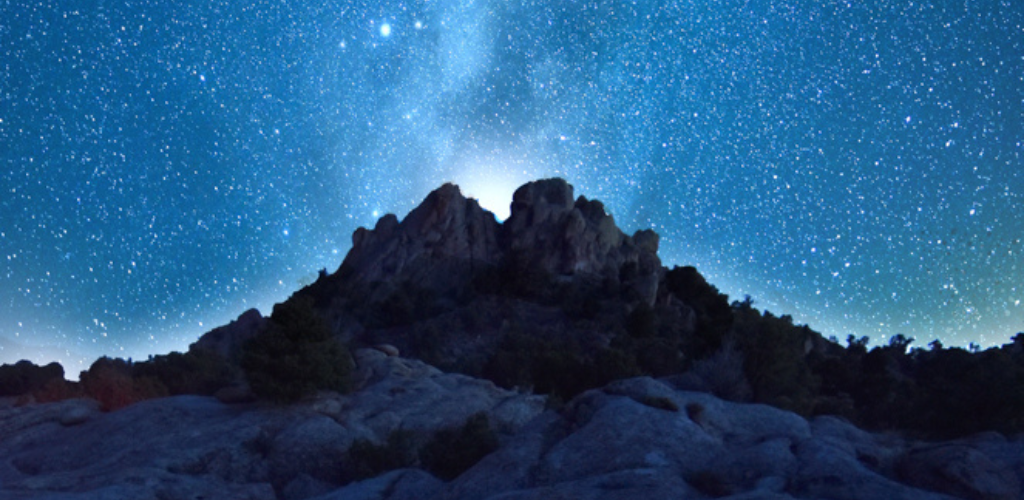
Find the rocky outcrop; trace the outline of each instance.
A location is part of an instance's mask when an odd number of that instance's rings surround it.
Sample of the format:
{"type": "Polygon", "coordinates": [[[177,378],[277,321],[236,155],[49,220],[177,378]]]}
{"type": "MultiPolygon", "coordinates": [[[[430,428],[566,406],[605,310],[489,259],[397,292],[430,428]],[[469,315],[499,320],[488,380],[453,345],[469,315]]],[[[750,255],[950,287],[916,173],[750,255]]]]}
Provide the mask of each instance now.
{"type": "Polygon", "coordinates": [[[612,216],[606,213],[601,202],[588,200],[582,196],[574,202],[572,186],[561,179],[548,179],[527,183],[514,193],[510,216],[503,226],[504,249],[526,267],[542,270],[555,276],[588,275],[611,278],[617,281],[624,275],[628,286],[633,289],[645,300],[652,304],[656,295],[661,268],[660,260],[657,256],[658,235],[651,230],[639,231],[632,237],[627,236],[618,229],[612,216]]]}
{"type": "Polygon", "coordinates": [[[459,282],[455,279],[471,270],[474,263],[496,264],[501,254],[497,241],[500,226],[492,213],[481,208],[476,200],[465,198],[456,185],[446,184],[433,192],[401,222],[392,214],[387,214],[379,220],[373,230],[359,228],[353,235],[353,245],[337,273],[354,283],[373,283],[389,281],[400,281],[424,288],[442,288],[459,282]]]}
{"type": "Polygon", "coordinates": [[[947,492],[961,498],[972,500],[1007,500],[1020,498],[1021,492],[1020,481],[1010,468],[993,460],[977,449],[965,443],[948,443],[948,444],[925,446],[913,449],[901,458],[898,465],[898,472],[901,478],[909,484],[928,490],[947,492]]]}
{"type": "Polygon", "coordinates": [[[476,200],[465,198],[456,185],[446,184],[433,192],[401,221],[391,213],[382,217],[371,231],[362,227],[353,234],[353,247],[335,275],[351,284],[392,283],[396,285],[444,292],[462,286],[475,270],[513,260],[518,266],[557,277],[583,276],[597,279],[626,280],[623,284],[637,292],[642,299],[653,304],[662,267],[657,255],[658,235],[650,230],[640,231],[631,237],[622,233],[600,202],[574,197],[572,186],[562,179],[548,179],[527,183],[514,193],[509,220],[499,225],[493,214],[481,208],[476,200]]]}
{"type": "Polygon", "coordinates": [[[241,347],[264,327],[267,321],[257,309],[249,309],[229,324],[216,328],[205,334],[194,343],[190,345],[190,350],[202,349],[214,352],[228,360],[234,359],[241,351],[241,347]]]}
{"type": "Polygon", "coordinates": [[[547,412],[526,426],[508,444],[447,485],[437,499],[511,499],[570,498],[591,499],[648,498],[811,499],[870,499],[885,498],[950,500],[958,494],[948,489],[930,491],[900,482],[885,459],[902,453],[909,445],[901,440],[870,435],[832,417],[809,422],[797,415],[767,406],[725,402],[706,394],[681,391],[647,377],[616,382],[599,390],[588,391],[567,404],[562,412],[547,412]]]}

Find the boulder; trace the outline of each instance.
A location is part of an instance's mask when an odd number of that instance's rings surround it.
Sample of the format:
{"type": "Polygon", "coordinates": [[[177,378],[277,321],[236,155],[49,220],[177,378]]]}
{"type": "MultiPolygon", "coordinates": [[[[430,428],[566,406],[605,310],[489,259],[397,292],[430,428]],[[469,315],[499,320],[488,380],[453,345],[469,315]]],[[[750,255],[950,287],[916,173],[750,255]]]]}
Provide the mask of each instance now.
{"type": "Polygon", "coordinates": [[[594,500],[620,500],[686,498],[699,498],[699,493],[686,483],[677,475],[653,469],[642,468],[617,471],[573,481],[569,481],[556,484],[486,496],[477,498],[499,500],[547,500],[551,499],[594,500]]]}
{"type": "Polygon", "coordinates": [[[704,472],[713,476],[725,492],[736,493],[755,490],[765,490],[774,491],[781,490],[785,485],[785,480],[780,484],[772,479],[789,477],[797,466],[797,460],[792,451],[793,443],[789,438],[780,437],[769,439],[763,442],[718,455],[705,465],[704,472]]]}
{"type": "Polygon", "coordinates": [[[73,426],[82,424],[99,414],[99,405],[96,401],[88,399],[81,399],[77,400],[71,400],[63,406],[59,421],[62,426],[73,426]]]}
{"type": "Polygon", "coordinates": [[[355,377],[361,389],[345,399],[336,418],[351,429],[360,429],[383,442],[392,431],[399,429],[427,433],[442,429],[460,426],[473,414],[483,412],[488,414],[492,427],[508,432],[515,431],[543,410],[545,400],[543,396],[521,394],[499,388],[491,382],[462,375],[444,373],[421,361],[389,356],[375,349],[356,350],[357,369],[355,377]]]}
{"type": "Polygon", "coordinates": [[[1009,468],[994,461],[978,450],[965,444],[954,443],[920,447],[910,451],[899,460],[897,470],[899,477],[908,484],[916,487],[970,500],[1007,500],[1020,498],[1021,490],[1019,479],[1009,468]]]}
{"type": "Polygon", "coordinates": [[[867,468],[877,472],[890,471],[899,455],[904,452],[904,443],[899,439],[872,434],[858,428],[846,421],[833,416],[822,416],[814,419],[811,423],[812,433],[816,439],[841,449],[847,454],[854,457],[867,468]]]}
{"type": "Polygon", "coordinates": [[[344,477],[345,464],[348,457],[347,452],[354,439],[353,434],[326,415],[313,414],[298,419],[276,434],[271,441],[267,458],[272,483],[282,488],[299,476],[303,474],[322,482],[339,484],[344,477]]]}
{"type": "Polygon", "coordinates": [[[381,475],[377,477],[354,483],[321,496],[316,497],[312,500],[418,500],[431,498],[443,487],[443,482],[426,472],[416,469],[398,469],[381,475]]]}
{"type": "Polygon", "coordinates": [[[914,488],[887,478],[867,468],[853,455],[846,446],[838,446],[814,439],[808,439],[796,445],[797,466],[790,480],[789,490],[799,498],[826,498],[834,500],[854,500],[884,498],[897,498],[907,500],[952,500],[951,497],[914,488]]]}

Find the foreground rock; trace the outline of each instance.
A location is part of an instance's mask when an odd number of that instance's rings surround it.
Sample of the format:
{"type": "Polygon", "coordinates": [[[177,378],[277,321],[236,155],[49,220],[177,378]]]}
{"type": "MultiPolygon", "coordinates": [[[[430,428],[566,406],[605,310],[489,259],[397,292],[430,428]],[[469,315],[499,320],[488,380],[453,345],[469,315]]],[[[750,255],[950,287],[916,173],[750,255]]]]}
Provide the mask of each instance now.
{"type": "Polygon", "coordinates": [[[107,499],[190,499],[201,498],[353,500],[447,499],[623,499],[642,498],[819,499],[1019,499],[1024,443],[993,435],[941,444],[913,443],[898,437],[869,434],[831,416],[810,420],[767,406],[726,402],[706,394],[678,390],[664,382],[648,378],[627,379],[580,395],[558,410],[543,411],[543,399],[498,389],[488,382],[441,372],[426,364],[367,349],[356,352],[360,390],[348,396],[326,395],[286,408],[223,404],[210,397],[178,397],[147,401],[113,413],[100,413],[87,399],[18,408],[6,401],[0,416],[0,498],[107,499]],[[353,482],[350,448],[358,438],[383,443],[395,430],[423,435],[455,426],[477,411],[485,412],[501,435],[502,446],[448,484],[420,469],[402,468],[353,482]]]}
{"type": "Polygon", "coordinates": [[[410,431],[423,441],[436,431],[459,426],[472,414],[485,412],[498,432],[512,433],[543,410],[543,398],[501,390],[490,382],[444,373],[417,361],[388,356],[378,350],[357,351],[361,389],[349,396],[327,394],[284,409],[257,405],[227,405],[209,397],[183,396],[145,401],[112,413],[99,413],[94,402],[79,400],[15,408],[9,400],[0,412],[0,498],[113,499],[185,499],[208,498],[261,499],[300,499],[332,491],[352,480],[352,458],[347,451],[357,439],[381,443],[396,429],[410,431]]]}
{"type": "Polygon", "coordinates": [[[951,453],[920,450],[900,438],[871,435],[833,417],[821,417],[810,422],[794,414],[763,405],[728,403],[706,394],[678,391],[654,379],[642,378],[617,382],[574,399],[560,413],[548,412],[530,423],[505,446],[445,487],[436,499],[537,499],[550,498],[605,499],[656,498],[806,499],[869,499],[890,498],[932,500],[959,498],[1019,498],[1020,458],[1024,443],[999,439],[988,445],[998,453],[967,443],[957,443],[951,453]]]}

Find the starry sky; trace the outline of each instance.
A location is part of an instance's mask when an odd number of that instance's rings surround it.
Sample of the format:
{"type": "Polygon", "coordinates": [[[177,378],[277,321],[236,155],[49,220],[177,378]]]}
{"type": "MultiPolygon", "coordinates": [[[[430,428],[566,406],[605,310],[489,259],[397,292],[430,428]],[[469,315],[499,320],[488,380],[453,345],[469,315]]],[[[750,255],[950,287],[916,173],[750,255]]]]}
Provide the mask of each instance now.
{"type": "Polygon", "coordinates": [[[660,254],[665,265],[694,265],[733,300],[751,294],[757,307],[792,316],[828,336],[867,335],[877,344],[897,333],[953,345],[1005,343],[1024,327],[1024,5],[1014,0],[941,1],[699,0],[682,1],[396,0],[310,1],[0,0],[0,362],[59,360],[73,376],[99,355],[134,357],[185,349],[198,336],[255,306],[265,313],[323,269],[335,271],[351,244],[351,233],[389,211],[403,217],[431,190],[450,180],[503,217],[515,187],[532,179],[562,175],[583,195],[602,200],[625,232],[651,227],[662,235],[660,254]]]}

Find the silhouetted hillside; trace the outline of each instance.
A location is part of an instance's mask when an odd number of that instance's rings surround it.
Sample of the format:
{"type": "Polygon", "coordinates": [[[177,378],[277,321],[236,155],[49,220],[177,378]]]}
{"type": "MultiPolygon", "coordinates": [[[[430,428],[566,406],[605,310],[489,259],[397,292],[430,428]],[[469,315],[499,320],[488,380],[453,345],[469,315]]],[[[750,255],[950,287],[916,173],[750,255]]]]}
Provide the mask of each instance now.
{"type": "MultiPolygon", "coordinates": [[[[82,375],[81,385],[67,384],[67,394],[83,391],[113,410],[143,399],[176,394],[214,394],[243,400],[254,395],[289,402],[322,389],[345,390],[352,367],[348,351],[373,346],[425,361],[444,370],[489,379],[500,386],[550,395],[558,402],[616,380],[644,375],[666,379],[681,388],[708,392],[732,401],[765,403],[806,415],[838,415],[869,429],[896,429],[930,437],[953,437],[989,430],[1013,434],[1024,430],[1024,335],[1018,335],[1011,344],[983,351],[946,348],[934,341],[927,349],[909,349],[912,340],[896,335],[889,345],[867,348],[866,339],[849,338],[846,347],[783,315],[755,310],[752,299],[731,302],[692,267],[663,268],[657,255],[658,236],[650,230],[624,235],[599,201],[574,196],[572,187],[558,178],[524,184],[513,196],[511,216],[503,224],[452,185],[441,186],[402,220],[386,214],[373,229],[359,229],[353,236],[353,247],[337,271],[322,273],[316,282],[300,290],[265,319],[254,310],[201,338],[188,353],[158,356],[144,362],[102,359],[82,375]]],[[[42,393],[41,375],[22,365],[0,372],[3,393],[42,393]]]]}

